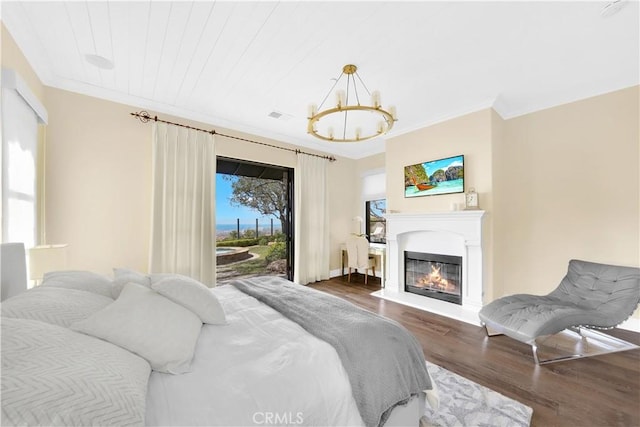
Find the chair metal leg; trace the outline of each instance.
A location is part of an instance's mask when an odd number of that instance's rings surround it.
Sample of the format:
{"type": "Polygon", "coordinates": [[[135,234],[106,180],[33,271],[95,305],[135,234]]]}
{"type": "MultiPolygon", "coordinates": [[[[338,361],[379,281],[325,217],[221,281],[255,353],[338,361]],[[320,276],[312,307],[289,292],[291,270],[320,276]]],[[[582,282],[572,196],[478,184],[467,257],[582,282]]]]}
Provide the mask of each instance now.
{"type": "Polygon", "coordinates": [[[492,336],[503,335],[503,333],[498,330],[491,327],[485,323],[482,323],[485,328],[485,329],[487,336],[492,337],[492,336]]]}
{"type": "Polygon", "coordinates": [[[349,267],[348,270],[348,282],[351,282],[351,267],[349,267]]]}
{"type": "Polygon", "coordinates": [[[576,327],[565,330],[553,335],[538,337],[530,343],[533,353],[534,360],[536,364],[540,365],[557,362],[624,351],[640,348],[640,346],[587,327],[576,327]]]}

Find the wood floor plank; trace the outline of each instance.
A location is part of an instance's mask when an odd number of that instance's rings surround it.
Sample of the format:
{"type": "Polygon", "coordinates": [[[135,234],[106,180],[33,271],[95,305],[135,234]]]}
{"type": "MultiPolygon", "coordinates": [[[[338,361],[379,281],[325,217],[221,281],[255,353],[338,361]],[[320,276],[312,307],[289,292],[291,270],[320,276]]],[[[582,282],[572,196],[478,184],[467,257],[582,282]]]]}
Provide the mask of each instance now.
{"type": "MultiPolygon", "coordinates": [[[[483,328],[375,297],[369,294],[379,289],[379,283],[369,277],[369,285],[364,285],[361,275],[354,275],[350,284],[344,278],[336,278],[310,285],[315,288],[343,298],[359,306],[397,321],[402,324],[415,335],[422,346],[426,359],[449,370],[523,403],[533,408],[532,427],[561,426],[611,426],[640,427],[640,350],[635,350],[538,366],[534,364],[531,348],[527,345],[504,336],[487,337],[483,328]]],[[[615,328],[610,334],[640,345],[640,334],[615,328]]]]}

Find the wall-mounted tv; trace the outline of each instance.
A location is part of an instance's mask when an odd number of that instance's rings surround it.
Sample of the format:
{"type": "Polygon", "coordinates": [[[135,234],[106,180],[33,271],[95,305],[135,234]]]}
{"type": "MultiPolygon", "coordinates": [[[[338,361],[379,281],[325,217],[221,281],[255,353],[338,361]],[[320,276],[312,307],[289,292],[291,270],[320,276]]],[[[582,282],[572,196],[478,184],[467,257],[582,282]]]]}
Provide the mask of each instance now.
{"type": "Polygon", "coordinates": [[[404,175],[405,197],[416,197],[441,194],[460,193],[464,192],[464,156],[461,155],[452,157],[420,163],[404,167],[404,175]]]}

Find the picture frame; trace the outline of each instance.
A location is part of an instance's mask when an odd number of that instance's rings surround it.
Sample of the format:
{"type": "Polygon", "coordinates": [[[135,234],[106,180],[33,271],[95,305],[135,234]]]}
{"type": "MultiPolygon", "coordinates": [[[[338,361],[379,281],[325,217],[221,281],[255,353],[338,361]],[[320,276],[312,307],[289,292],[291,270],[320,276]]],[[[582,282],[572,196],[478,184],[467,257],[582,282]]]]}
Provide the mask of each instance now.
{"type": "Polygon", "coordinates": [[[404,194],[406,198],[436,195],[460,193],[464,193],[464,154],[450,157],[418,163],[404,167],[404,181],[405,189],[404,194]]]}

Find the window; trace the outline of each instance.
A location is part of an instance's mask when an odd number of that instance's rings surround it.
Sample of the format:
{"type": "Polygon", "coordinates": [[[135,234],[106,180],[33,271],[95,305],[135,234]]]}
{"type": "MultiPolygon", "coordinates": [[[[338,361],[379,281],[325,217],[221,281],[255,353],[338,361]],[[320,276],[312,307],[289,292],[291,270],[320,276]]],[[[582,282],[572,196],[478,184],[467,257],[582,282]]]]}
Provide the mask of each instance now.
{"type": "Polygon", "coordinates": [[[384,216],[386,212],[386,199],[380,199],[376,200],[371,200],[366,202],[365,206],[367,214],[366,215],[366,226],[367,234],[371,243],[386,243],[386,220],[384,216]]]}
{"type": "Polygon", "coordinates": [[[38,123],[46,123],[46,111],[17,74],[12,70],[3,69],[2,90],[2,180],[2,242],[23,242],[28,249],[36,244],[36,164],[38,136],[38,123]]]}
{"type": "Polygon", "coordinates": [[[366,171],[362,176],[361,196],[365,203],[365,210],[364,214],[366,235],[371,243],[386,243],[386,219],[383,217],[386,212],[386,175],[384,169],[366,171]]]}

